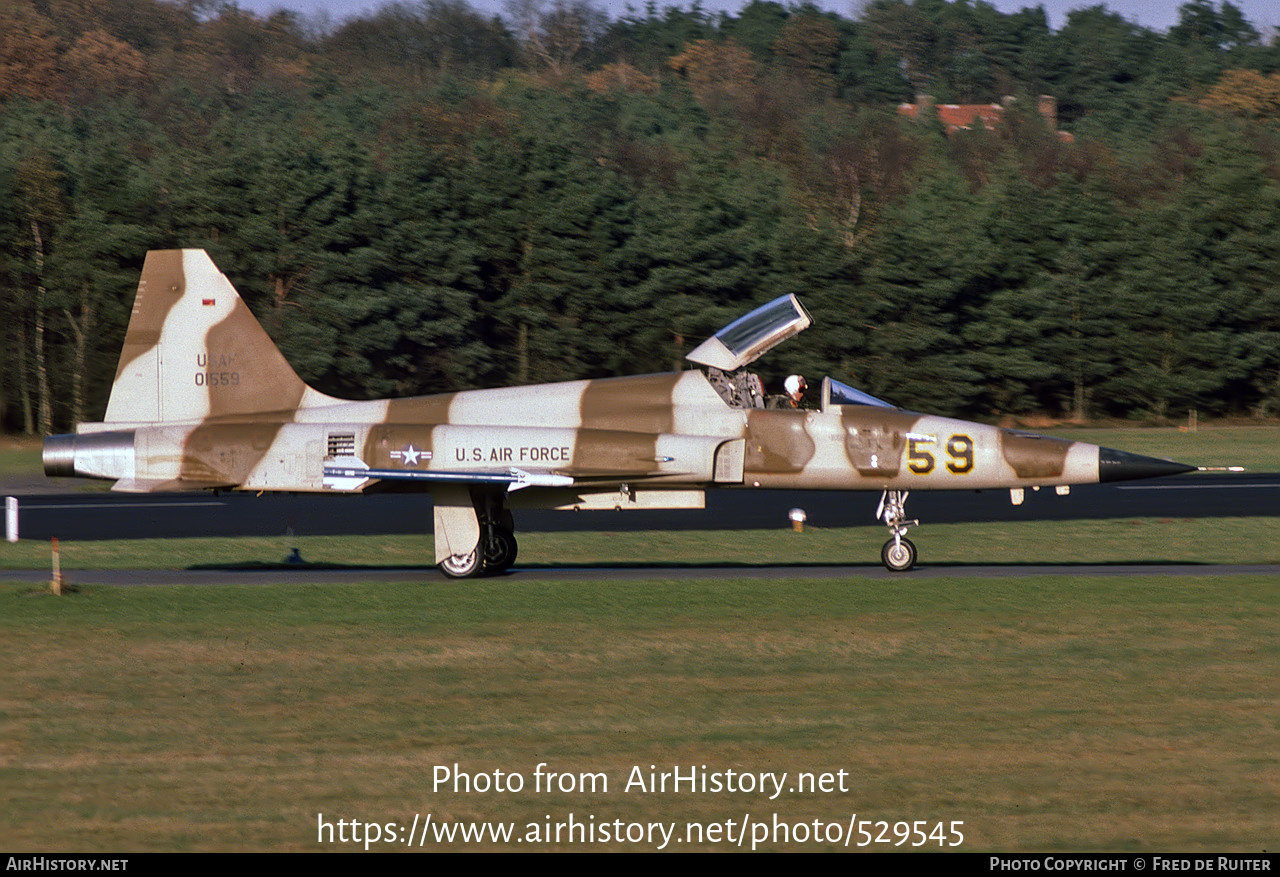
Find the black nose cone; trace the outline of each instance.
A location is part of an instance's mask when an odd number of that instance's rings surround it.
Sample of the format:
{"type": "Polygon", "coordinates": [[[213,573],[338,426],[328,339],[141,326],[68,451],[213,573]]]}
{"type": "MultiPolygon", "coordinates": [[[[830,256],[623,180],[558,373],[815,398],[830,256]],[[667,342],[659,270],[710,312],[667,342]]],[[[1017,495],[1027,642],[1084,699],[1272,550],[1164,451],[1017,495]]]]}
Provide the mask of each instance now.
{"type": "Polygon", "coordinates": [[[1197,467],[1166,460],[1138,455],[1106,448],[1099,448],[1099,482],[1111,482],[1174,475],[1196,470],[1197,467]]]}

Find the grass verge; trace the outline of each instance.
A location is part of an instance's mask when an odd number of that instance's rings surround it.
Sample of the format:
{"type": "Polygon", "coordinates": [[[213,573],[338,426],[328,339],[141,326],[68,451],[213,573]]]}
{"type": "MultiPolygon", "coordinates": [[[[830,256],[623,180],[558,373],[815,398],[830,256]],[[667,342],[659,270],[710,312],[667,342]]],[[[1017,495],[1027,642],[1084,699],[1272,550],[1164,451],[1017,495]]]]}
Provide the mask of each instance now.
{"type": "MultiPolygon", "coordinates": [[[[317,850],[317,819],[410,823],[415,812],[441,820],[513,822],[519,835],[550,820],[700,823],[740,820],[841,823],[857,819],[963,821],[964,850],[1107,850],[1252,851],[1275,848],[1280,789],[1280,621],[1275,577],[1218,577],[950,579],[882,584],[782,580],[507,582],[271,587],[90,588],[59,599],[27,586],[0,586],[0,786],[5,789],[0,846],[33,851],[317,850]],[[713,771],[846,771],[844,792],[763,794],[623,791],[633,770],[703,767],[713,771]],[[478,794],[432,787],[438,767],[521,773],[527,784],[522,792],[478,794]],[[602,773],[608,790],[535,793],[532,774],[541,762],[570,776],[602,773]]],[[[510,849],[652,849],[648,844],[561,844],[510,849]]],[[[820,849],[825,844],[765,842],[763,849],[820,849]]]]}
{"type": "Polygon", "coordinates": [[[1172,459],[1196,466],[1242,466],[1253,472],[1280,472],[1280,427],[1272,425],[1253,426],[1214,426],[1202,427],[1193,432],[1178,427],[1120,428],[1105,429],[1087,428],[1046,429],[1043,434],[1081,441],[1152,457],[1172,459]]]}
{"type": "MultiPolygon", "coordinates": [[[[1166,562],[1187,563],[1280,563],[1280,518],[1223,518],[1219,519],[1132,519],[1089,521],[943,524],[922,526],[910,534],[920,548],[922,564],[1032,564],[1166,562]]],[[[687,532],[520,533],[520,565],[678,565],[877,564],[886,532],[884,526],[828,529],[687,532]]],[[[165,539],[61,543],[63,569],[176,569],[206,565],[268,565],[281,562],[293,547],[298,547],[304,560],[313,565],[347,567],[357,576],[360,567],[431,566],[434,545],[430,535],[375,536],[165,539]]],[[[50,566],[50,545],[25,541],[0,545],[0,569],[38,569],[50,566]]]]}

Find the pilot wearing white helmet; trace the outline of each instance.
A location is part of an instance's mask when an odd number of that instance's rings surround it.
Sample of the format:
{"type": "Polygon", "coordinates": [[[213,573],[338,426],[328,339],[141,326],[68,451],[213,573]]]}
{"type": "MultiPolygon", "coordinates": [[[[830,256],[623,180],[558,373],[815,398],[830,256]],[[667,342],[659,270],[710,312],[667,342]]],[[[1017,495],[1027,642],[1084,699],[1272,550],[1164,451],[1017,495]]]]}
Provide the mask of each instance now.
{"type": "Polygon", "coordinates": [[[788,375],[784,382],[784,389],[789,400],[791,407],[798,408],[802,406],[803,398],[805,392],[807,388],[807,384],[804,377],[798,374],[788,375]]]}

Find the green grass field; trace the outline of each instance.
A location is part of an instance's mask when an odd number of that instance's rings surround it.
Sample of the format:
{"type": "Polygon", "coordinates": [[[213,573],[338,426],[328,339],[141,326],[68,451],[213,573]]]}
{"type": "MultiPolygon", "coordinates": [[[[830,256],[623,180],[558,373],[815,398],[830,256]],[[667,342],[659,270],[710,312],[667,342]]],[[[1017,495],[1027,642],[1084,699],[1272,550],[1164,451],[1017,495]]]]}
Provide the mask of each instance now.
{"type": "MultiPolygon", "coordinates": [[[[773,823],[962,822],[963,851],[1260,851],[1280,844],[1280,579],[1257,575],[864,579],[857,568],[875,565],[883,527],[802,532],[521,534],[521,565],[699,564],[853,563],[846,580],[725,579],[617,581],[447,581],[429,569],[430,536],[63,543],[63,566],[127,568],[275,564],[296,544],[310,563],[351,568],[350,584],[139,588],[90,586],[64,598],[32,585],[0,584],[0,848],[29,851],[357,850],[359,845],[318,844],[318,818],[409,826],[413,819],[512,822],[518,837],[553,820],[677,824],[773,823]],[[845,791],[768,794],[625,791],[630,773],[703,767],[710,771],[845,773],[845,791]],[[519,792],[462,793],[432,787],[436,770],[454,766],[471,773],[519,772],[530,786],[519,792]],[[602,773],[608,789],[538,792],[531,788],[538,764],[568,775],[602,773]],[[423,566],[420,584],[364,584],[362,567],[423,566]]],[[[1273,518],[927,525],[915,532],[924,563],[1280,563],[1280,524],[1273,518]]],[[[1141,453],[1275,469],[1272,430],[1255,442],[1208,440],[1189,453],[1174,430],[1144,446],[1126,437],[1083,438],[1141,453]]],[[[2,568],[46,568],[47,544],[0,545],[2,568]]],[[[653,849],[654,844],[498,844],[488,841],[449,849],[653,849]]],[[[761,849],[819,850],[828,843],[765,840],[761,849]]],[[[724,849],[707,841],[671,849],[724,849]]]]}
{"type": "MultiPolygon", "coordinates": [[[[1280,518],[1168,519],[1170,518],[1059,522],[1049,521],[924,525],[912,531],[924,564],[1045,564],[1163,562],[1178,563],[1280,563],[1280,518]]],[[[603,565],[665,565],[766,566],[795,563],[878,566],[885,527],[875,526],[833,529],[808,528],[800,534],[787,530],[688,532],[520,533],[520,566],[603,565]]],[[[424,579],[435,580],[432,536],[427,534],[386,536],[157,539],[96,542],[60,542],[63,569],[179,569],[196,566],[259,567],[279,564],[294,546],[306,562],[317,567],[346,567],[359,577],[361,568],[424,567],[424,579]]],[[[51,546],[42,542],[24,541],[14,544],[0,543],[0,569],[49,569],[51,546]]]]}
{"type": "Polygon", "coordinates": [[[1174,427],[1070,428],[1044,430],[1044,434],[1091,443],[1148,456],[1172,459],[1198,466],[1244,466],[1248,471],[1265,472],[1280,472],[1280,427],[1269,425],[1253,426],[1203,426],[1193,432],[1174,427]]]}
{"type": "MultiPolygon", "coordinates": [[[[317,818],[410,823],[415,812],[441,820],[497,820],[525,824],[568,819],[718,823],[745,818],[846,824],[850,819],[963,822],[964,850],[1253,851],[1276,848],[1280,802],[1280,582],[1272,577],[1029,578],[1001,580],[773,581],[511,582],[265,587],[90,588],[60,599],[30,586],[0,586],[0,718],[1,847],[35,851],[317,850],[317,818]],[[631,770],[664,769],[847,772],[845,792],[768,795],[625,792],[631,770]],[[520,773],[529,784],[539,762],[560,773],[604,773],[607,791],[467,794],[432,787],[437,767],[520,773]]],[[[822,849],[822,843],[764,843],[763,848],[822,849]]]]}

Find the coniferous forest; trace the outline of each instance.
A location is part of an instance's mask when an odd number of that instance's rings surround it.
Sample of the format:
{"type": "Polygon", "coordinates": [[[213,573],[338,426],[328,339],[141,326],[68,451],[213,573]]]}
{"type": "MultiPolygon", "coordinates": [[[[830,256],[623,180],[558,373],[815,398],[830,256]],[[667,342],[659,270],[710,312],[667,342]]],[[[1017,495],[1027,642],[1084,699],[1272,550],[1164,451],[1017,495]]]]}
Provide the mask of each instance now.
{"type": "Polygon", "coordinates": [[[1167,33],[1144,29],[1099,4],[1073,12],[1053,31],[1041,7],[1006,15],[983,1],[871,0],[856,17],[757,0],[730,14],[651,4],[615,19],[587,0],[515,0],[496,18],[456,0],[393,3],[341,23],[279,13],[265,18],[210,0],[5,0],[0,11],[0,409],[5,429],[42,434],[101,417],[146,250],[207,247],[306,381],[329,394],[358,398],[671,370],[697,341],[752,306],[793,291],[815,316],[815,327],[759,363],[770,382],[791,371],[836,377],[903,406],[978,418],[1177,419],[1187,414],[1268,418],[1280,415],[1280,39],[1253,26],[1232,3],[1193,0],[1167,33]],[[1000,104],[999,122],[946,131],[944,104],[1000,104]],[[898,110],[920,100],[916,119],[898,110]]]}

